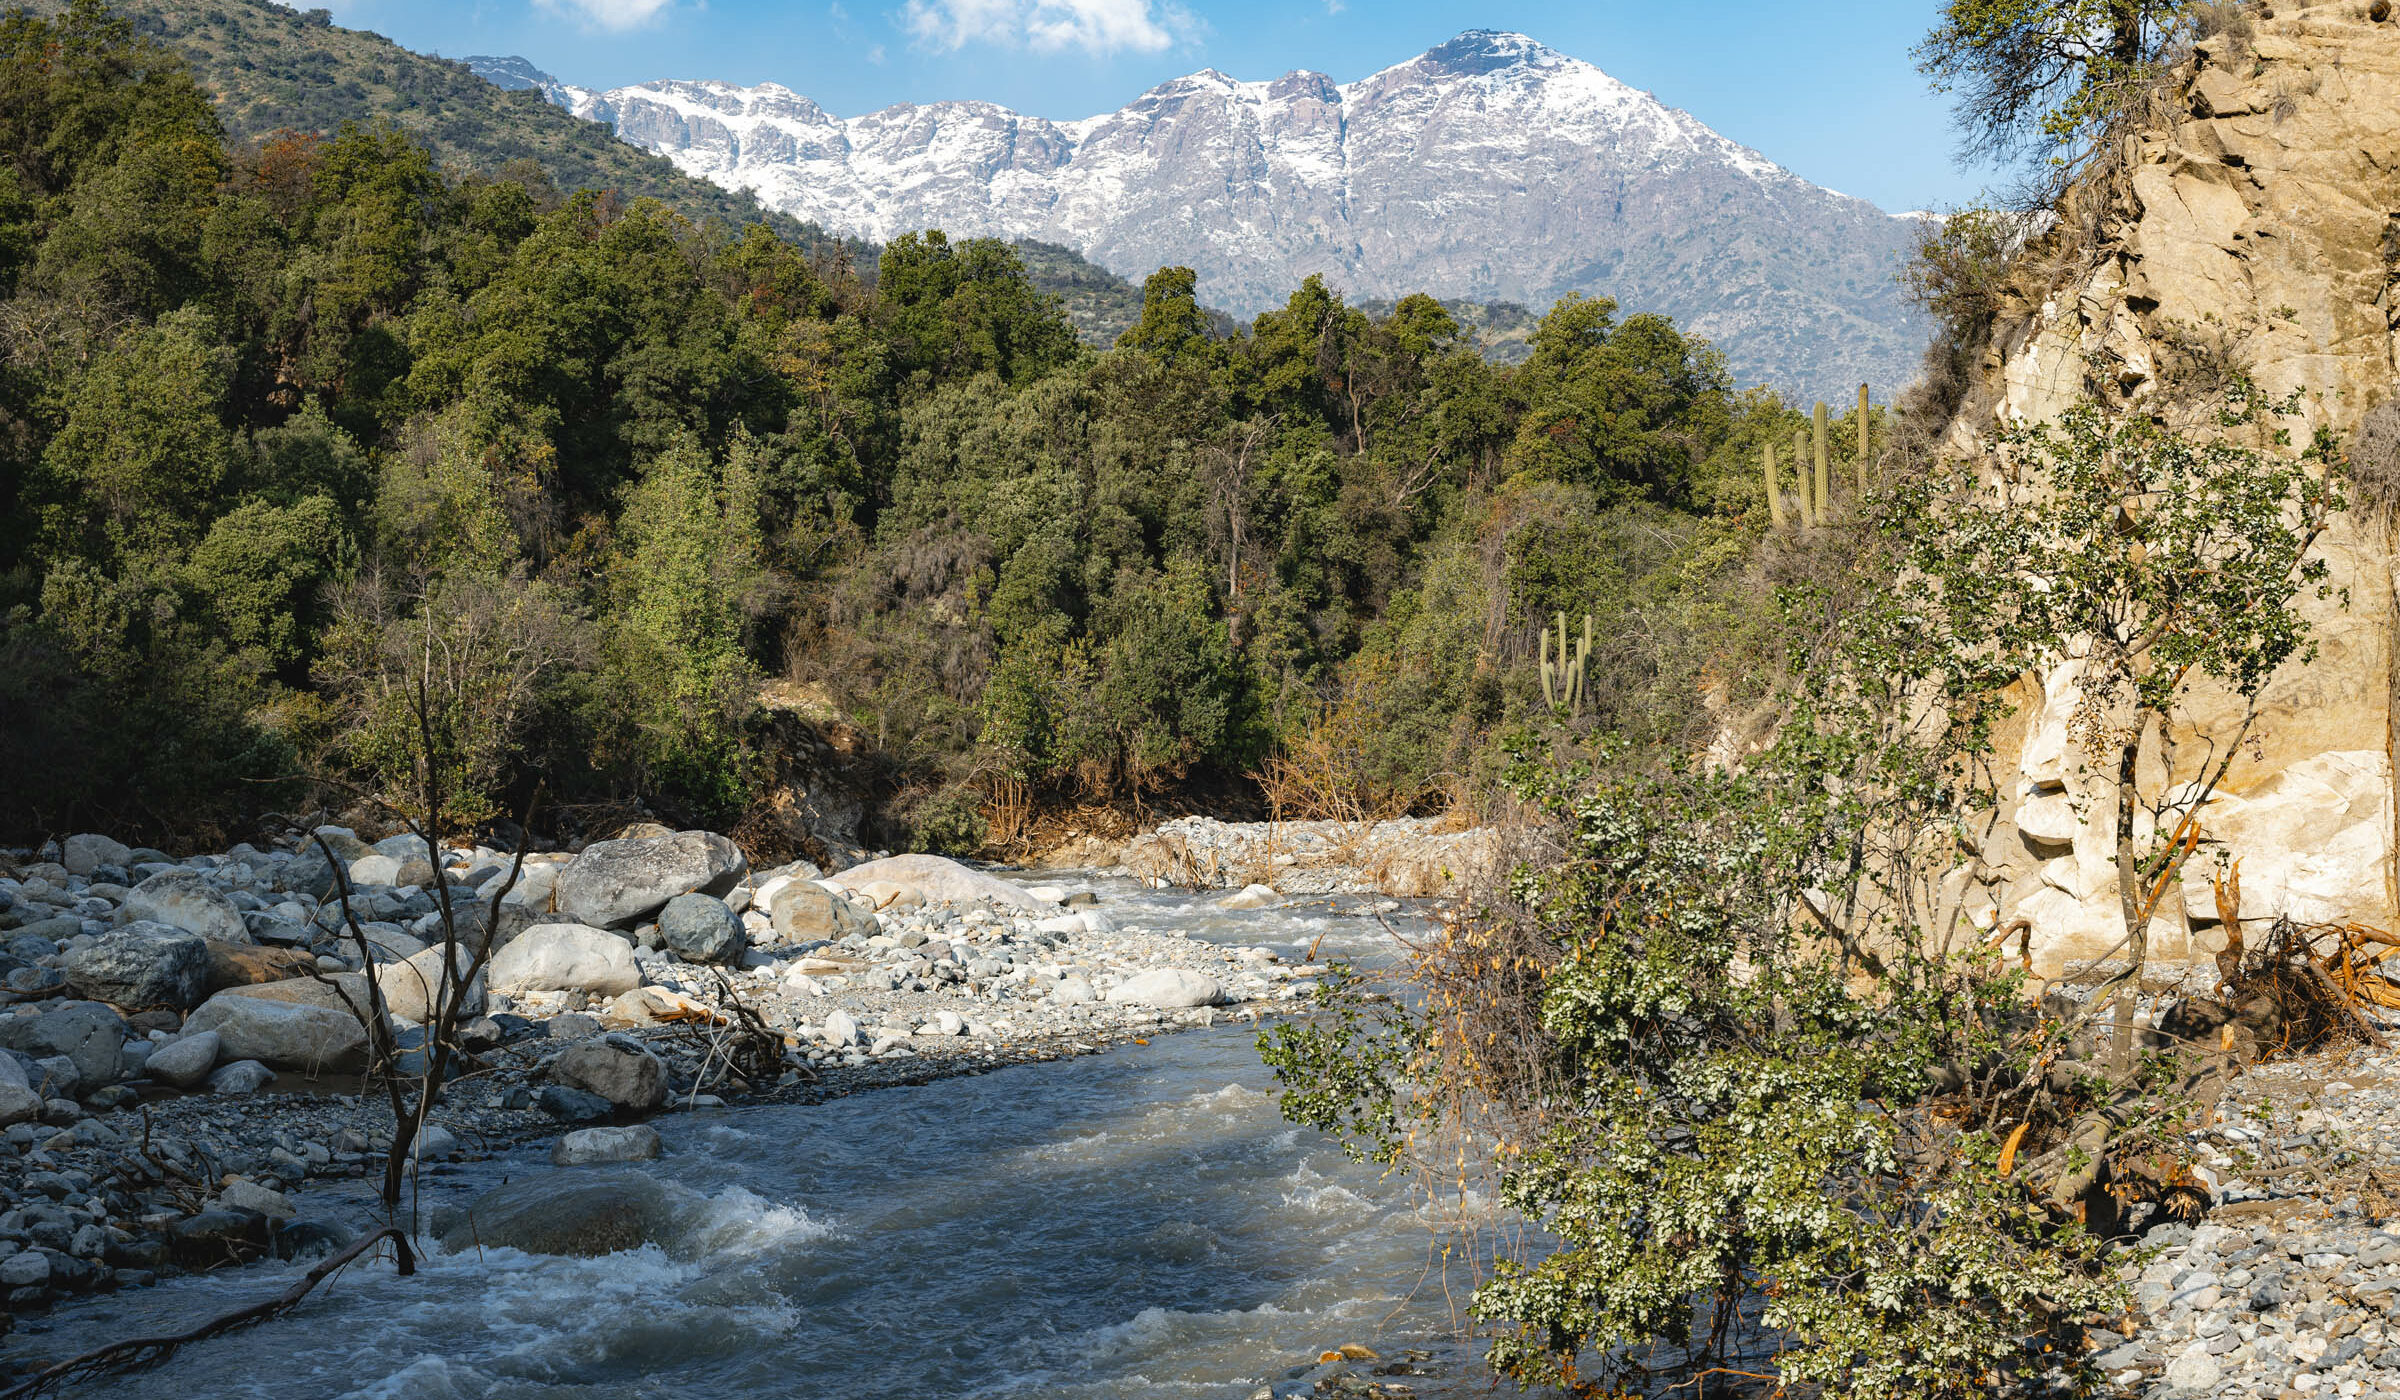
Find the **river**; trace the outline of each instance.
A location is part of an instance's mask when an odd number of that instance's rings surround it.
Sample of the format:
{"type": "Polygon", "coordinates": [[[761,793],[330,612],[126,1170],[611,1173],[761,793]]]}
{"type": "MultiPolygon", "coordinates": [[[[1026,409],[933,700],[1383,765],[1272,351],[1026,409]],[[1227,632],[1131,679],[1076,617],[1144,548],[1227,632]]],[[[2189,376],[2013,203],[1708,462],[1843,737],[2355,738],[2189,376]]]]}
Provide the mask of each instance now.
{"type": "MultiPolygon", "coordinates": [[[[640,1249],[598,1258],[550,1257],[501,1248],[430,1254],[416,1278],[398,1279],[386,1263],[352,1270],[284,1319],[192,1347],[160,1371],[80,1387],[76,1395],[437,1400],[768,1397],[1181,1397],[1240,1400],[1322,1350],[1355,1341],[1383,1353],[1441,1343],[1471,1282],[1440,1273],[1440,1225],[1403,1183],[1347,1161],[1331,1141],[1283,1121],[1248,1025],[1164,1034],[1147,1045],[804,1106],[737,1107],[657,1118],[668,1155],[638,1168],[693,1194],[682,1226],[640,1249]]],[[[1097,881],[1117,919],[1219,941],[1303,948],[1380,963],[1394,956],[1393,936],[1379,921],[1306,909],[1229,915],[1204,903],[1097,881]]],[[[168,1330],[286,1286],[290,1271],[273,1266],[175,1281],[59,1310],[50,1331],[12,1344],[54,1355],[141,1331],[168,1330]]],[[[531,1149],[427,1179],[428,1192],[454,1201],[553,1169],[531,1149]]]]}

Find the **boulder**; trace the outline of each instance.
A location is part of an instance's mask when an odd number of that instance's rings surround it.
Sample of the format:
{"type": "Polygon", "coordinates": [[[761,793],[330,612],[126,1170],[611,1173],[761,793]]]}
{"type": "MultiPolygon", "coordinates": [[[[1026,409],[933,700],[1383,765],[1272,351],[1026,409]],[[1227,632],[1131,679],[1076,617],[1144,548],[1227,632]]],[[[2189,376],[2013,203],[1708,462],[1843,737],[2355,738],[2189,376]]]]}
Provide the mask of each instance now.
{"type": "Polygon", "coordinates": [[[352,1013],[299,1001],[282,1001],[254,994],[257,989],[220,991],[191,1014],[184,1027],[187,1034],[213,1030],[220,1036],[222,1057],[231,1060],[256,1060],[273,1068],[312,1072],[354,1073],[365,1069],[368,1055],[366,1030],[352,1013]]]}
{"type": "Polygon", "coordinates": [[[222,1039],[213,1031],[203,1031],[195,1034],[188,1034],[158,1046],[151,1051],[145,1063],[145,1072],[152,1079],[175,1087],[189,1089],[205,1081],[218,1062],[222,1039]]]}
{"type": "Polygon", "coordinates": [[[129,866],[133,853],[131,848],[105,836],[86,833],[68,837],[62,844],[61,862],[70,874],[88,877],[103,865],[124,869],[129,866]]]}
{"type": "Polygon", "coordinates": [[[526,1178],[500,1187],[478,1198],[441,1236],[444,1246],[452,1251],[506,1246],[531,1253],[596,1258],[661,1241],[674,1231],[681,1215],[679,1194],[649,1176],[633,1171],[559,1173],[526,1178]]]}
{"type": "Polygon", "coordinates": [[[1146,1005],[1163,1009],[1190,1008],[1215,1005],[1225,1000],[1225,992],[1215,980],[1202,974],[1178,968],[1158,968],[1136,974],[1109,991],[1107,1000],[1113,1003],[1146,1005]]]}
{"type": "MultiPolygon", "coordinates": [[[[376,967],[374,974],[389,1014],[420,1023],[431,1023],[442,999],[443,953],[437,946],[400,962],[376,967]]],[[[453,950],[450,994],[457,999],[465,1017],[482,1015],[486,1002],[486,978],[479,973],[462,991],[458,984],[465,979],[475,956],[464,947],[453,950]]]]}
{"type": "Polygon", "coordinates": [[[0,1017],[0,1049],[18,1050],[35,1059],[62,1055],[74,1063],[80,1084],[86,1091],[114,1082],[122,1071],[122,1047],[129,1034],[125,1022],[114,1010],[95,1001],[56,1003],[41,1011],[0,1017]]]}
{"type": "Polygon", "coordinates": [[[1271,908],[1281,903],[1281,897],[1272,887],[1254,883],[1219,901],[1219,907],[1227,910],[1244,911],[1271,908]]]}
{"type": "Polygon", "coordinates": [[[18,1124],[37,1121],[42,1113],[44,1102],[40,1095],[27,1086],[19,1084],[0,1083],[0,1129],[18,1124]]]}
{"type": "Polygon", "coordinates": [[[546,991],[571,991],[615,997],[640,985],[640,974],[634,961],[632,944],[601,929],[569,924],[548,924],[532,927],[502,947],[487,966],[490,988],[507,995],[546,991]]]}
{"type": "Polygon", "coordinates": [[[748,944],[741,920],[725,901],[705,894],[685,894],[669,900],[659,917],[659,934],[664,946],[686,962],[717,964],[738,964],[748,944]]]}
{"type": "Polygon", "coordinates": [[[257,1060],[239,1060],[220,1067],[208,1075],[207,1084],[212,1095],[245,1096],[257,1093],[275,1080],[275,1073],[257,1060]]]}
{"type": "Polygon", "coordinates": [[[275,877],[275,886],[285,892],[305,894],[320,900],[332,897],[335,885],[333,866],[312,845],[303,848],[298,855],[278,868],[275,877]]]}
{"type": "Polygon", "coordinates": [[[554,1061],[549,1072],[556,1083],[598,1095],[620,1110],[652,1111],[666,1102],[668,1074],[664,1062],[636,1039],[613,1035],[577,1043],[554,1061]]]}
{"type": "Polygon", "coordinates": [[[318,1007],[352,1017],[370,1005],[366,979],[363,974],[344,972],[322,975],[315,974],[282,980],[226,988],[211,997],[238,996],[318,1007]]]}
{"type": "Polygon", "coordinates": [[[637,1124],[579,1129],[564,1134],[554,1146],[551,1157],[555,1165],[566,1167],[655,1159],[661,1155],[662,1142],[657,1130],[647,1125],[637,1124]]]}
{"type": "Polygon", "coordinates": [[[865,1044],[865,1037],[855,1018],[845,1010],[837,1009],[828,1013],[823,1024],[826,1039],[834,1045],[845,1048],[865,1044]]]}
{"type": "Polygon", "coordinates": [[[168,925],[213,940],[236,944],[247,944],[253,941],[239,910],[227,895],[208,883],[200,872],[180,867],[152,875],[130,890],[116,916],[120,925],[148,921],[168,925]]]}
{"type": "Polygon", "coordinates": [[[69,986],[82,996],[127,1008],[168,1007],[185,1010],[202,1002],[208,992],[209,946],[203,937],[161,924],[139,923],[112,931],[64,955],[61,965],[69,986]]]}
{"type": "Polygon", "coordinates": [[[787,943],[824,939],[838,940],[854,934],[871,935],[880,927],[870,911],[816,883],[802,881],[788,884],[774,891],[768,905],[776,936],[787,943]]]}
{"type": "Polygon", "coordinates": [[[1069,977],[1059,982],[1050,992],[1049,1000],[1058,1005],[1080,1005],[1094,1003],[1097,999],[1094,988],[1087,979],[1080,977],[1069,977]]]}
{"type": "Polygon", "coordinates": [[[892,890],[913,892],[928,903],[987,904],[1007,909],[1046,913],[1052,908],[1021,887],[943,857],[917,854],[890,857],[855,866],[822,881],[828,886],[855,892],[870,886],[889,886],[892,890]]]}
{"type": "Polygon", "coordinates": [[[212,1208],[255,1212],[275,1220],[288,1220],[297,1216],[297,1209],[283,1193],[247,1180],[235,1179],[227,1182],[208,1206],[212,1208]]]}
{"type": "Polygon", "coordinates": [[[536,1105],[546,1114],[565,1122],[597,1122],[612,1116],[614,1108],[607,1099],[586,1091],[552,1083],[544,1087],[537,1096],[536,1105]]]}
{"type": "Polygon", "coordinates": [[[316,968],[314,956],[302,949],[207,942],[206,947],[206,990],[211,993],[231,988],[273,983],[309,976],[316,968]]]}
{"type": "Polygon", "coordinates": [[[722,896],[740,884],[749,871],[746,859],[730,839],[708,831],[687,831],[674,834],[595,843],[576,856],[558,878],[554,892],[558,907],[582,922],[602,928],[630,928],[655,917],[675,896],[692,893],[722,896]]]}

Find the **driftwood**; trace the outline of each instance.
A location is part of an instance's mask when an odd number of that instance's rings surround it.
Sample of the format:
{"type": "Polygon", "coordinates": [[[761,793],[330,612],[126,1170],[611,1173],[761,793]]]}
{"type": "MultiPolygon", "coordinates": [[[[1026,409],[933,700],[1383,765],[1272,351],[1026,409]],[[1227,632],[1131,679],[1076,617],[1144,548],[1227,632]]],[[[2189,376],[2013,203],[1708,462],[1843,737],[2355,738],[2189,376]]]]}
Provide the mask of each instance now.
{"type": "Polygon", "coordinates": [[[310,1269],[307,1274],[280,1295],[235,1309],[187,1331],[171,1335],[119,1341],[54,1364],[0,1394],[0,1400],[22,1400],[64,1384],[114,1370],[133,1370],[160,1363],[184,1346],[272,1318],[298,1305],[317,1285],[385,1241],[393,1244],[399,1275],[410,1276],[415,1272],[415,1258],[406,1232],[388,1226],[368,1234],[310,1269]]]}

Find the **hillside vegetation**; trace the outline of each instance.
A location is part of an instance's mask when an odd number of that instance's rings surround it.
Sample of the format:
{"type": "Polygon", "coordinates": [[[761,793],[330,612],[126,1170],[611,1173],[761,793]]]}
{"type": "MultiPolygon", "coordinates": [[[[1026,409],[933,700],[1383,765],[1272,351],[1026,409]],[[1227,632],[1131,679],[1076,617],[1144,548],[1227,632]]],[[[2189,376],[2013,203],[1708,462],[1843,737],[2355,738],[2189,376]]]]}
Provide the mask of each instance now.
{"type": "Polygon", "coordinates": [[[1665,641],[1724,613],[1714,591],[1758,526],[1757,444],[1789,440],[1800,420],[1767,395],[1736,393],[1715,353],[1662,320],[1576,299],[1545,317],[1522,366],[1494,367],[1430,298],[1369,317],[1312,281],[1231,340],[1214,338],[1186,270],[1160,272],[1118,349],[1088,350],[1009,245],[912,235],[883,250],[872,286],[761,225],[700,224],[663,202],[565,192],[530,168],[458,169],[397,124],[233,143],[206,91],[167,49],[87,1],[56,22],[18,16],[0,32],[0,289],[11,349],[0,391],[0,507],[23,526],[0,537],[9,821],[23,833],[94,824],[175,837],[301,797],[283,778],[382,788],[405,766],[411,707],[422,690],[468,808],[498,814],[543,780],[557,797],[735,823],[766,797],[756,693],[773,680],[821,694],[865,739],[883,776],[882,841],[966,849],[1042,802],[1154,800],[1193,783],[1240,785],[1298,756],[1341,801],[1398,810],[1472,796],[1497,761],[1490,736],[1539,705],[1532,642],[1554,610],[1598,617],[1592,716],[1661,735],[1697,725],[1706,686],[1656,663],[1665,641]]]}

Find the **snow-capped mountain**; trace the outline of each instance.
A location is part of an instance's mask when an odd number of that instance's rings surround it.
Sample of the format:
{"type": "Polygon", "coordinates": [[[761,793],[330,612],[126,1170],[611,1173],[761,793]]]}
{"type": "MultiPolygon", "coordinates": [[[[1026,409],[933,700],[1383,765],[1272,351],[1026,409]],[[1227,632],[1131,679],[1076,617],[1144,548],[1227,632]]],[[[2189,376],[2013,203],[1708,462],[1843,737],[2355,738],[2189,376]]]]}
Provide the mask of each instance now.
{"type": "Polygon", "coordinates": [[[1060,243],[1136,281],[1163,264],[1195,267],[1203,299],[1246,315],[1278,303],[1311,272],[1359,299],[1419,292],[1544,307],[1571,290],[1614,297],[1628,310],[1659,310],[1721,345],[1739,377],[1838,400],[1863,379],[1887,391],[1914,375],[1924,328],[1892,280],[1917,225],[1809,183],[1676,109],[1520,34],[1475,31],[1350,85],[1300,70],[1270,82],[1242,82],[1210,69],[1160,85],[1117,113],[1060,123],[969,100],[904,106],[844,119],[783,86],[665,80],[601,92],[564,86],[520,61],[467,60],[510,86],[540,86],[559,102],[707,180],[755,191],[762,203],[843,233],[881,240],[918,228],[1060,243]]]}

